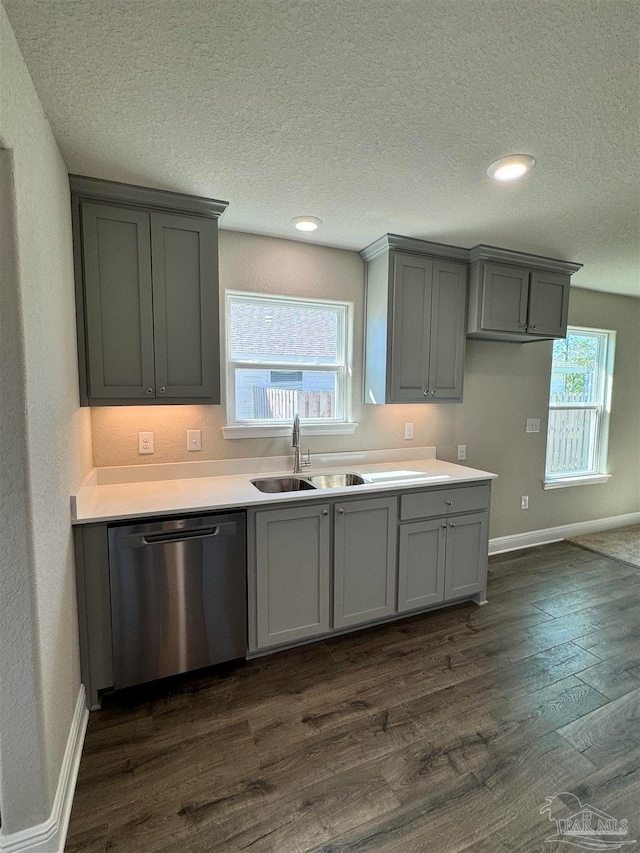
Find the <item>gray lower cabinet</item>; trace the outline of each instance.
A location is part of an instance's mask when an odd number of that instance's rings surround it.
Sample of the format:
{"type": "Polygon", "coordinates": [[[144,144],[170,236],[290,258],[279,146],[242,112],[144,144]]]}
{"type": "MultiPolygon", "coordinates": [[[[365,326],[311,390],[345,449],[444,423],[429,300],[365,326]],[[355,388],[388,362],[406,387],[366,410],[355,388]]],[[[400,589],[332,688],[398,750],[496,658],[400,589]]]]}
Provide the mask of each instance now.
{"type": "Polygon", "coordinates": [[[100,692],[113,687],[112,621],[109,568],[108,529],[106,523],[94,523],[73,527],[75,555],[81,677],[86,689],[89,709],[100,708],[100,692]]]}
{"type": "Polygon", "coordinates": [[[71,175],[80,385],[82,405],[147,404],[202,402],[220,403],[220,377],[217,220],[227,203],[71,175]]]}
{"type": "Polygon", "coordinates": [[[450,601],[473,597],[478,601],[485,600],[488,546],[490,490],[489,482],[412,491],[388,496],[300,504],[293,507],[249,510],[249,653],[254,653],[318,636],[392,618],[399,613],[422,610],[450,601]]]}
{"type": "Polygon", "coordinates": [[[445,589],[445,568],[446,522],[438,519],[400,525],[399,540],[398,579],[398,612],[404,612],[430,606],[444,601],[445,589]]]}
{"type": "MultiPolygon", "coordinates": [[[[490,492],[489,482],[455,486],[439,487],[344,500],[306,501],[282,506],[247,508],[247,535],[248,656],[364,625],[473,596],[477,602],[485,600],[490,492]]],[[[101,693],[114,687],[113,643],[108,524],[103,522],[74,527],[81,670],[91,708],[99,707],[101,693]]]]}
{"type": "Polygon", "coordinates": [[[249,514],[249,524],[255,538],[249,543],[250,565],[249,589],[255,583],[255,624],[249,646],[259,649],[289,643],[327,633],[330,629],[331,520],[329,504],[308,504],[299,507],[257,511],[249,514]]]}
{"type": "Polygon", "coordinates": [[[400,529],[398,572],[398,612],[404,612],[424,608],[438,603],[483,593],[486,585],[488,542],[488,511],[471,514],[401,524],[400,529]]]}
{"type": "Polygon", "coordinates": [[[463,369],[468,265],[458,259],[469,255],[465,250],[389,235],[361,252],[367,264],[365,351],[365,379],[364,402],[369,403],[413,403],[458,402],[462,400],[463,369]]]}
{"type": "Polygon", "coordinates": [[[461,516],[454,516],[447,519],[444,597],[447,601],[484,592],[486,585],[488,542],[488,511],[461,516]]]}
{"type": "Polygon", "coordinates": [[[563,338],[566,334],[571,278],[571,274],[580,269],[581,265],[568,262],[521,254],[486,246],[478,246],[470,251],[471,263],[467,336],[471,338],[525,342],[563,338]]]}
{"type": "Polygon", "coordinates": [[[392,615],[396,612],[396,559],[397,497],[380,499],[345,501],[334,506],[334,628],[339,629],[368,622],[392,615]]]}

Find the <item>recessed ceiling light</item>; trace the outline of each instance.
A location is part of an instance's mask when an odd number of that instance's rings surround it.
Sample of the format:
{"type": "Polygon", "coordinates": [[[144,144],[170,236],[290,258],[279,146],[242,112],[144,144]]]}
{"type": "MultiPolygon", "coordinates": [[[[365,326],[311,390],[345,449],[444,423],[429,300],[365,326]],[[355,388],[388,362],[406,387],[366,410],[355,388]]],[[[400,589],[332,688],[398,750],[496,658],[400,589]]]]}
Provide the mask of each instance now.
{"type": "Polygon", "coordinates": [[[323,223],[321,219],[311,216],[296,216],[291,221],[299,231],[309,232],[314,231],[323,223]]]}
{"type": "Polygon", "coordinates": [[[528,172],[535,165],[535,159],[530,155],[511,155],[500,159],[492,163],[487,171],[488,175],[498,181],[510,181],[518,179],[528,172]]]}

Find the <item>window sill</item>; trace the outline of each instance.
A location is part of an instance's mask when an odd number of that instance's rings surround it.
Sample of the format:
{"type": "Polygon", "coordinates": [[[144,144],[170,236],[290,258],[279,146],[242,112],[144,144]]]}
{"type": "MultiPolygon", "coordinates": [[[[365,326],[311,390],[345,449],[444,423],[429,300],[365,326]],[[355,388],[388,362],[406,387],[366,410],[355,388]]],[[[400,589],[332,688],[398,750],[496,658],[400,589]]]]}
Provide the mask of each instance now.
{"type": "MultiPolygon", "coordinates": [[[[290,437],[293,425],[285,424],[277,425],[230,425],[222,428],[224,439],[232,439],[290,437]]],[[[301,432],[304,437],[318,435],[353,434],[359,424],[351,422],[344,423],[314,424],[301,424],[301,432]]]]}
{"type": "Polygon", "coordinates": [[[611,479],[611,474],[595,474],[569,478],[559,480],[545,481],[543,487],[545,490],[593,484],[604,483],[611,479]]]}

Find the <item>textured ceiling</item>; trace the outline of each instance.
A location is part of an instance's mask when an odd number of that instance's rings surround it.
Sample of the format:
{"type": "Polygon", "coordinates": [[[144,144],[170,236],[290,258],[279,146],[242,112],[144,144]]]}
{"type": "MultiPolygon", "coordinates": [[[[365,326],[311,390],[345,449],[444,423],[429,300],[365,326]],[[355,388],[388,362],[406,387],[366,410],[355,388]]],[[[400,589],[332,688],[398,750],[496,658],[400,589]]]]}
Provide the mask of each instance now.
{"type": "Polygon", "coordinates": [[[481,242],[582,262],[575,285],[612,292],[640,295],[639,78],[639,3],[633,0],[249,0],[4,0],[4,4],[70,172],[230,200],[221,227],[296,239],[290,218],[307,212],[325,220],[322,229],[304,240],[358,250],[387,231],[470,247],[481,242]],[[530,153],[538,162],[528,179],[514,185],[495,185],[485,174],[490,161],[511,153],[530,153]]]}

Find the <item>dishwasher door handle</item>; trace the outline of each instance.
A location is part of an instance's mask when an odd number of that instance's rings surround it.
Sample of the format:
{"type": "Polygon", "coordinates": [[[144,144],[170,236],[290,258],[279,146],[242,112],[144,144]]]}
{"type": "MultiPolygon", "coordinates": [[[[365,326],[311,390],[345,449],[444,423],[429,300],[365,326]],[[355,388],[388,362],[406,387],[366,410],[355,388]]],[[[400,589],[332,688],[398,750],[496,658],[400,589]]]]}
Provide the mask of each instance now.
{"type": "Polygon", "coordinates": [[[119,545],[121,549],[128,549],[161,544],[172,544],[215,536],[227,536],[236,534],[236,522],[224,522],[217,525],[183,530],[172,530],[155,533],[127,535],[120,538],[119,545]]]}

